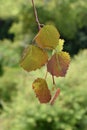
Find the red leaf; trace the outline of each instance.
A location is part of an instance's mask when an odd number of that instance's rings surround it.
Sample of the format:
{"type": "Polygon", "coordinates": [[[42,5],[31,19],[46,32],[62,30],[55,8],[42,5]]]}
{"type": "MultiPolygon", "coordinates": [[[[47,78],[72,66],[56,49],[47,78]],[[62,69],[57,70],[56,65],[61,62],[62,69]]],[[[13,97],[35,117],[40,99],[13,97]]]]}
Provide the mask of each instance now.
{"type": "Polygon", "coordinates": [[[50,102],[50,103],[52,106],[59,95],[60,94],[60,90],[59,87],[56,91],[56,92],[52,98],[50,102]]]}
{"type": "Polygon", "coordinates": [[[48,60],[47,67],[47,71],[50,72],[53,76],[60,77],[58,76],[64,77],[66,73],[69,66],[70,61],[70,57],[68,53],[62,51],[58,53],[53,55],[49,61],[48,60]]]}

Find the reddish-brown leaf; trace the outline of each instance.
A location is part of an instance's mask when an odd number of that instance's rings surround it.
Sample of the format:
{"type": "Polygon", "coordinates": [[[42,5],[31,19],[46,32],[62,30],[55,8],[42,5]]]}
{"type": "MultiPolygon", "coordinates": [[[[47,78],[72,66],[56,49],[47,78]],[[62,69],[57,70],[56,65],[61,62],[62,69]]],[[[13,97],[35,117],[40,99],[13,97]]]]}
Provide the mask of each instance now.
{"type": "Polygon", "coordinates": [[[60,88],[58,88],[55,93],[53,97],[51,98],[50,103],[52,106],[59,95],[60,93],[60,88]]]}
{"type": "Polygon", "coordinates": [[[70,57],[68,53],[62,51],[56,54],[57,53],[55,53],[48,62],[47,65],[47,70],[50,74],[51,72],[51,75],[58,77],[60,77],[58,76],[64,77],[66,73],[69,66],[70,61],[70,57]]]}
{"type": "Polygon", "coordinates": [[[49,90],[45,79],[39,78],[38,78],[33,82],[32,86],[36,95],[38,98],[41,104],[42,103],[48,103],[50,101],[51,97],[50,90],[49,90]]]}

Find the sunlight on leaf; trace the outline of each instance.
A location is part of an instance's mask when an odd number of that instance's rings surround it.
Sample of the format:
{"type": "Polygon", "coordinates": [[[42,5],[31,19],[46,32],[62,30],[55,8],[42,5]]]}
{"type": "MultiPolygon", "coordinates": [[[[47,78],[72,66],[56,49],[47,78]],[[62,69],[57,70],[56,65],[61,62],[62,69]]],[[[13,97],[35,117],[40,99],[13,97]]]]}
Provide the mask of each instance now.
{"type": "Polygon", "coordinates": [[[35,46],[30,45],[29,47],[25,49],[23,56],[20,63],[21,67],[23,67],[26,71],[31,72],[29,71],[35,70],[41,67],[47,62],[48,58],[48,57],[47,53],[40,48],[35,46]]]}
{"type": "Polygon", "coordinates": [[[35,40],[39,47],[49,49],[54,49],[58,44],[60,35],[56,28],[54,26],[50,25],[46,25],[42,28],[41,29],[35,38],[35,40]]]}
{"type": "Polygon", "coordinates": [[[34,90],[34,91],[36,94],[36,95],[38,98],[41,104],[42,103],[48,103],[50,101],[51,97],[50,90],[49,90],[45,79],[39,78],[38,78],[33,82],[32,86],[34,90]]]}

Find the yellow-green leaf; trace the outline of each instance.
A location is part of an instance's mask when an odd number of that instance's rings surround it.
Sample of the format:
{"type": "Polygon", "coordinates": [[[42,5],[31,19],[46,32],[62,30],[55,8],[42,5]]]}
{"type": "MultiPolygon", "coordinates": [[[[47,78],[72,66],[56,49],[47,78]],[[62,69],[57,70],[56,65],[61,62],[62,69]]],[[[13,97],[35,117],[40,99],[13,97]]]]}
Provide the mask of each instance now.
{"type": "Polygon", "coordinates": [[[59,52],[63,50],[64,40],[63,39],[59,39],[59,42],[56,48],[56,51],[59,52]]]}
{"type": "Polygon", "coordinates": [[[33,70],[35,70],[41,67],[48,61],[48,57],[47,53],[40,48],[36,46],[31,45],[27,48],[26,48],[23,54],[23,56],[20,63],[21,67],[25,69],[25,70],[29,72],[33,70]]]}
{"type": "Polygon", "coordinates": [[[41,104],[42,103],[48,103],[50,101],[51,97],[50,90],[49,90],[45,79],[39,78],[38,78],[33,82],[32,86],[36,95],[38,98],[41,104]]]}
{"type": "Polygon", "coordinates": [[[60,77],[58,76],[64,77],[66,73],[69,66],[70,61],[70,57],[68,53],[66,52],[60,51],[62,52],[56,53],[54,54],[48,62],[47,67],[48,72],[50,72],[53,76],[60,77]]]}
{"type": "Polygon", "coordinates": [[[60,35],[56,28],[52,25],[46,25],[42,28],[41,29],[35,38],[35,40],[39,47],[49,49],[54,49],[58,44],[60,35]]]}

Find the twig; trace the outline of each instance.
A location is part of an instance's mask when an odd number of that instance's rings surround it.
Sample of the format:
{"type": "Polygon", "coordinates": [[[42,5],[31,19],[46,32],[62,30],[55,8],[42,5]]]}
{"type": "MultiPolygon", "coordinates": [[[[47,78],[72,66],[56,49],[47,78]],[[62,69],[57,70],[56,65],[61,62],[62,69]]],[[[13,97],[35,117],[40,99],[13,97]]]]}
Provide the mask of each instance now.
{"type": "Polygon", "coordinates": [[[32,2],[34,13],[36,20],[37,26],[38,24],[38,28],[40,31],[41,28],[40,23],[38,18],[37,11],[35,7],[34,0],[32,0],[32,2]]]}
{"type": "Polygon", "coordinates": [[[48,72],[49,71],[46,71],[45,80],[46,80],[48,72]]]}
{"type": "Polygon", "coordinates": [[[57,85],[55,83],[54,76],[52,74],[53,85],[57,85]]]}

